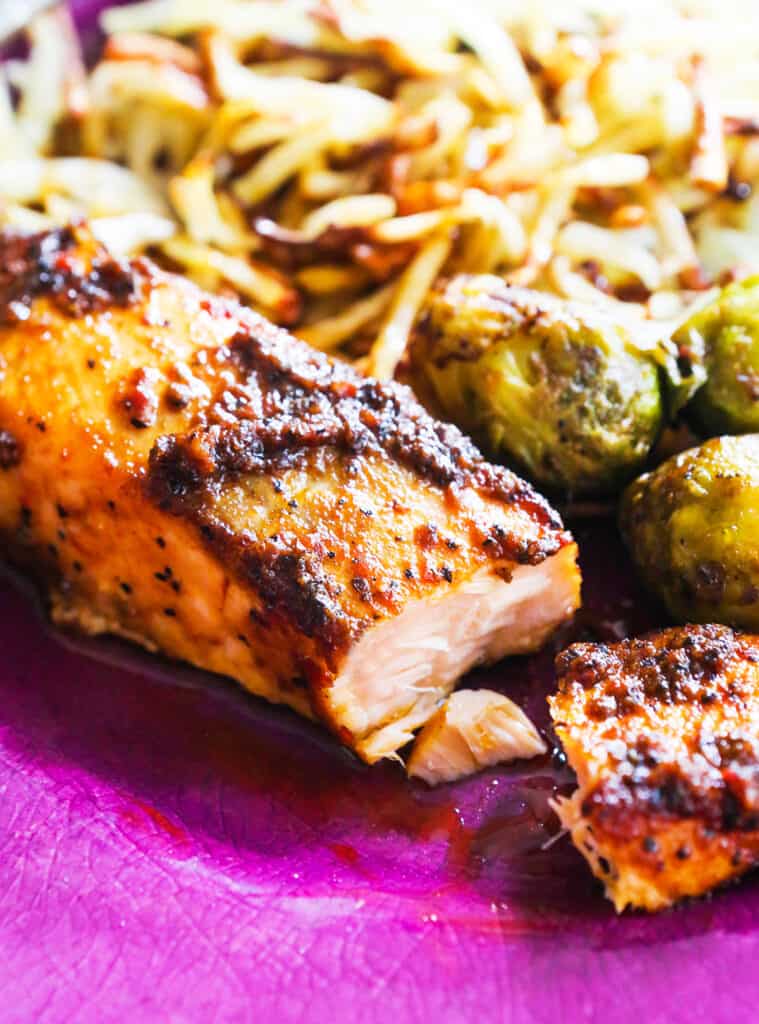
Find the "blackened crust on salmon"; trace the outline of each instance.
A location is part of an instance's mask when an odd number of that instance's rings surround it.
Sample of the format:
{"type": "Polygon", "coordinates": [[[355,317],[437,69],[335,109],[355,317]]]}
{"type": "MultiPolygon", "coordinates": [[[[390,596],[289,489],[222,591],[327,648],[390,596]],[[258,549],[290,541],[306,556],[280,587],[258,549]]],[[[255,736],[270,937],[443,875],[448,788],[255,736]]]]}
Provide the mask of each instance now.
{"type": "MultiPolygon", "coordinates": [[[[666,630],[667,643],[663,643],[661,631],[615,644],[574,644],[558,655],[556,665],[560,692],[567,693],[577,684],[586,690],[593,688],[604,701],[593,712],[596,719],[635,713],[648,702],[706,704],[720,696],[724,673],[746,644],[746,640],[725,626],[707,625],[666,630]]],[[[759,653],[747,648],[746,655],[755,658],[759,653]]]]}
{"type": "Polygon", "coordinates": [[[754,733],[759,692],[759,638],[739,634],[722,625],[675,627],[613,645],[575,644],[557,657],[558,690],[553,713],[560,734],[565,727],[565,715],[576,721],[580,707],[590,723],[603,728],[600,741],[587,739],[595,758],[602,750],[609,759],[604,773],[583,797],[582,811],[598,834],[612,834],[617,842],[636,835],[657,820],[692,819],[705,829],[720,833],[747,832],[759,829],[759,738],[754,733]]]}
{"type": "Polygon", "coordinates": [[[759,756],[759,744],[739,735],[724,734],[710,739],[717,749],[742,749],[743,759],[728,758],[722,767],[722,781],[704,788],[695,770],[681,764],[674,765],[660,760],[661,755],[656,748],[641,741],[631,751],[629,762],[614,778],[597,787],[583,799],[582,813],[591,820],[599,831],[613,832],[617,838],[634,836],[641,831],[641,821],[651,824],[654,819],[687,819],[696,821],[704,828],[714,833],[751,832],[759,829],[759,802],[756,798],[755,786],[759,756]],[[752,785],[747,786],[746,769],[752,776],[752,785]]]}
{"type": "Polygon", "coordinates": [[[65,228],[30,236],[0,234],[0,326],[26,321],[34,298],[45,295],[60,311],[70,316],[77,316],[114,306],[125,307],[135,300],[139,291],[139,273],[136,265],[116,260],[98,246],[86,262],[76,252],[79,241],[76,228],[65,228]]]}
{"type": "Polygon", "coordinates": [[[247,543],[225,525],[218,522],[204,522],[200,530],[206,543],[236,575],[252,584],[262,603],[262,608],[251,610],[251,618],[262,627],[275,625],[278,619],[295,622],[305,635],[316,641],[328,667],[333,667],[335,654],[344,649],[351,637],[356,635],[355,622],[351,625],[332,592],[330,583],[318,567],[303,553],[297,553],[279,546],[276,539],[247,543]]]}
{"type": "Polygon", "coordinates": [[[237,382],[197,415],[192,431],[159,439],[151,452],[147,488],[155,502],[178,513],[200,505],[205,494],[244,474],[270,474],[300,465],[313,450],[331,451],[348,460],[378,453],[399,463],[433,485],[452,493],[469,488],[529,513],[542,527],[540,541],[525,545],[522,539],[494,538],[505,558],[534,565],[556,552],[568,539],[557,514],[530,486],[507,469],[488,464],[473,443],[454,426],[434,421],[405,386],[364,378],[349,367],[335,362],[252,314],[246,317],[246,329],[237,333],[223,353],[227,369],[233,368],[237,382]]]}
{"type": "Polygon", "coordinates": [[[244,571],[262,598],[267,611],[275,611],[280,608],[287,608],[297,619],[306,635],[312,637],[319,635],[326,638],[331,646],[335,647],[345,639],[347,635],[342,614],[329,591],[326,579],[315,574],[304,557],[291,553],[273,553],[268,557],[260,551],[247,553],[243,560],[244,571]]]}

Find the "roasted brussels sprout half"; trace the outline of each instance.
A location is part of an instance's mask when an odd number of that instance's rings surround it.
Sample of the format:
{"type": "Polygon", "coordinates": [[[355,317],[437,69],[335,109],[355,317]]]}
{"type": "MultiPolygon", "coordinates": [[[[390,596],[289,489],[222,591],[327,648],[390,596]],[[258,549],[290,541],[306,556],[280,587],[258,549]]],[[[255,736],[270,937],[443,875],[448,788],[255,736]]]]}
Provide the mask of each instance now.
{"type": "Polygon", "coordinates": [[[719,622],[759,631],[759,434],[719,437],[675,456],[630,485],[622,500],[619,523],[631,554],[645,583],[657,594],[677,621],[719,622]]]}
{"type": "Polygon", "coordinates": [[[682,369],[686,392],[696,392],[687,406],[687,417],[697,431],[706,436],[728,433],[735,434],[759,431],[759,276],[727,286],[712,302],[700,309],[677,330],[672,339],[679,353],[678,363],[682,369]]]}
{"type": "Polygon", "coordinates": [[[541,293],[506,285],[502,279],[488,275],[459,275],[437,288],[415,331],[411,349],[412,374],[421,393],[431,395],[441,412],[473,435],[492,457],[511,463],[539,484],[562,494],[583,495],[613,493],[641,469],[660,430],[663,415],[659,371],[652,357],[636,347],[628,329],[594,308],[571,304],[541,293]]]}

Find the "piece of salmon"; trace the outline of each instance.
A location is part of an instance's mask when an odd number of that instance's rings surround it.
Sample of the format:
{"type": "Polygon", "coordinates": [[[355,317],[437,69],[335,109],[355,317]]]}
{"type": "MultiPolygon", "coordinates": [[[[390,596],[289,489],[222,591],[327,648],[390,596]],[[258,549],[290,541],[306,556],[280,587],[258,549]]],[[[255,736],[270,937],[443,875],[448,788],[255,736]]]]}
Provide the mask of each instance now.
{"type": "Polygon", "coordinates": [[[431,786],[456,780],[500,763],[532,758],[546,752],[546,746],[532,722],[514,702],[500,693],[485,689],[475,690],[461,689],[452,694],[426,723],[416,738],[407,765],[408,775],[424,779],[431,786]]]}
{"type": "Polygon", "coordinates": [[[478,662],[535,649],[578,606],[580,581],[574,543],[549,505],[513,473],[487,464],[463,434],[430,418],[405,387],[373,381],[301,343],[246,308],[215,297],[143,260],[124,263],[113,260],[81,226],[32,237],[0,239],[0,535],[5,556],[44,585],[54,621],[92,633],[117,633],[153,650],[232,677],[254,693],[320,720],[368,762],[393,753],[427,720],[461,674],[478,662]]]}
{"type": "Polygon", "coordinates": [[[552,717],[569,762],[576,773],[580,789],[557,806],[562,821],[619,912],[628,906],[659,910],[686,896],[697,896],[747,871],[759,860],[759,637],[739,634],[724,626],[710,625],[668,629],[613,645],[575,644],[557,657],[558,693],[550,699],[552,717]]]}

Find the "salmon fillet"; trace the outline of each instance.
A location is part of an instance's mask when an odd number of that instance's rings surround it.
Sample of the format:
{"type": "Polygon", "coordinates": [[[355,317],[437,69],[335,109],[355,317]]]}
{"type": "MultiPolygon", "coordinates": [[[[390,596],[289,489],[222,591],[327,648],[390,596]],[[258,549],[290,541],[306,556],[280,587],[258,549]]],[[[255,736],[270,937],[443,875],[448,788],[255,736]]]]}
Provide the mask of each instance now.
{"type": "Polygon", "coordinates": [[[562,821],[619,911],[628,906],[659,910],[686,896],[697,896],[748,871],[759,860],[759,637],[739,634],[724,626],[710,625],[669,629],[612,645],[576,644],[557,658],[558,693],[550,699],[552,717],[569,762],[577,775],[579,790],[557,807],[562,821]]]}
{"type": "Polygon", "coordinates": [[[54,621],[92,633],[115,633],[174,658],[235,678],[249,691],[320,720],[368,762],[393,753],[424,723],[461,674],[478,662],[535,649],[579,604],[576,546],[549,505],[513,473],[490,465],[457,429],[431,420],[405,387],[377,383],[309,348],[247,309],[210,295],[145,261],[115,262],[81,226],[32,237],[0,238],[0,534],[7,559],[35,576],[48,595],[54,621]]]}

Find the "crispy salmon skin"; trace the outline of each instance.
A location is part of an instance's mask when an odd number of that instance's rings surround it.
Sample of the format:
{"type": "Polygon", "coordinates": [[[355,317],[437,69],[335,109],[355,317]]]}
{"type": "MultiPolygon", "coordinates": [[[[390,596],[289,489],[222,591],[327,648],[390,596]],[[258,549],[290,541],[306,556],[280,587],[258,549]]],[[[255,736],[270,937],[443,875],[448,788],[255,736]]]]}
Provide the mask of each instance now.
{"type": "Polygon", "coordinates": [[[118,263],[79,226],[32,237],[0,239],[0,534],[7,559],[33,574],[47,590],[54,620],[92,633],[112,631],[173,657],[231,676],[251,691],[321,721],[368,762],[392,753],[424,723],[463,672],[479,661],[534,649],[579,603],[575,544],[548,503],[510,471],[489,465],[459,430],[432,420],[405,387],[377,383],[311,349],[242,306],[213,297],[145,260],[118,263]]]}
{"type": "Polygon", "coordinates": [[[619,911],[628,906],[659,910],[686,896],[696,896],[749,870],[759,859],[759,637],[739,634],[724,626],[710,625],[668,629],[612,645],[575,644],[557,658],[558,693],[550,699],[552,719],[580,787],[573,796],[558,806],[561,819],[619,911]]]}

